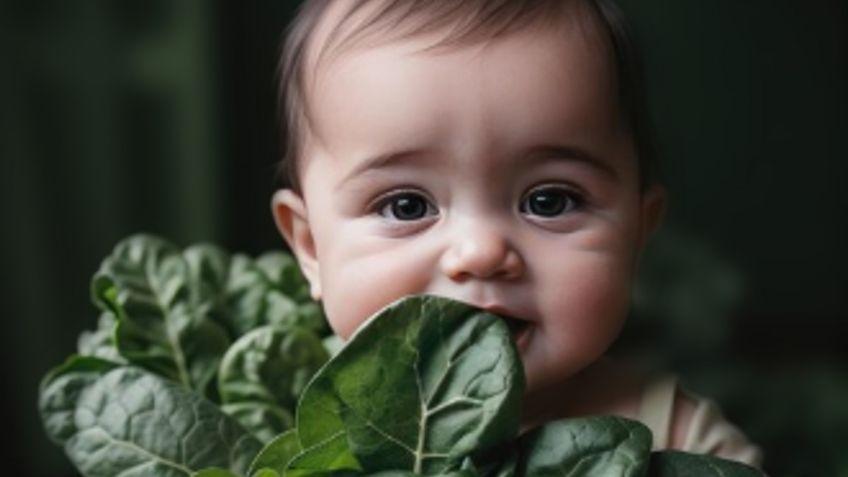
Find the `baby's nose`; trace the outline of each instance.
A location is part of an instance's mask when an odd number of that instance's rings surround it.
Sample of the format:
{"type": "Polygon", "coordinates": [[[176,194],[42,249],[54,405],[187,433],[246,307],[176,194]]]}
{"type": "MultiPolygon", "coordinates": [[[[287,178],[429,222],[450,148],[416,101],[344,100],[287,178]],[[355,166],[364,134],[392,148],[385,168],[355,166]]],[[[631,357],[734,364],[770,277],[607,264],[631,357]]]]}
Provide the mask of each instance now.
{"type": "Polygon", "coordinates": [[[447,248],[441,259],[441,267],[444,274],[454,281],[464,281],[472,278],[491,279],[514,279],[520,277],[524,272],[525,265],[521,256],[516,249],[503,234],[491,228],[464,230],[447,248]]]}

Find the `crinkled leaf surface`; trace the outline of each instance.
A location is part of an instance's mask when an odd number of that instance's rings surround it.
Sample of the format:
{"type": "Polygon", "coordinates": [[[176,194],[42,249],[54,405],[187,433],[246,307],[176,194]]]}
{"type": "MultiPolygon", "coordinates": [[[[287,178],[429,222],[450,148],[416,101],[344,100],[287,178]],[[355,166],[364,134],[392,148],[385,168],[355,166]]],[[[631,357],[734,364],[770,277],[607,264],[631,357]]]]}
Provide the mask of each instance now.
{"type": "Polygon", "coordinates": [[[765,474],[760,471],[744,464],[709,456],[692,454],[678,451],[662,451],[653,453],[651,457],[650,477],[687,477],[691,476],[704,477],[761,477],[765,474]]]}
{"type": "Polygon", "coordinates": [[[205,392],[215,376],[218,364],[230,342],[226,330],[209,318],[210,304],[208,299],[200,295],[202,288],[193,284],[189,265],[177,248],[161,239],[152,236],[135,235],[119,243],[111,255],[105,259],[93,280],[92,289],[95,300],[103,309],[112,311],[119,319],[115,338],[119,352],[130,362],[177,381],[187,387],[205,392]]]}
{"type": "Polygon", "coordinates": [[[264,326],[244,335],[229,348],[220,366],[219,383],[220,394],[223,402],[259,401],[277,404],[282,407],[293,409],[299,396],[310,379],[329,357],[320,338],[310,331],[299,327],[286,327],[264,326]]]}
{"type": "Polygon", "coordinates": [[[316,376],[302,396],[297,413],[297,433],[304,451],[290,463],[293,470],[359,470],[357,464],[366,472],[402,470],[425,474],[435,474],[458,469],[464,457],[476,449],[485,448],[511,438],[517,432],[520,400],[524,385],[523,369],[507,328],[500,318],[456,301],[432,296],[414,296],[395,302],[363,325],[351,340],[316,376]]]}
{"type": "Polygon", "coordinates": [[[308,282],[305,278],[296,262],[292,256],[281,252],[269,252],[257,257],[256,264],[265,274],[269,281],[274,284],[277,289],[297,303],[306,303],[311,301],[311,297],[308,282]]]}
{"type": "Polygon", "coordinates": [[[39,395],[39,409],[46,432],[53,441],[60,445],[77,432],[75,416],[77,402],[81,394],[104,374],[119,366],[119,364],[95,357],[74,355],[70,357],[66,362],[50,371],[41,383],[39,395]]]}
{"type": "Polygon", "coordinates": [[[230,255],[216,245],[200,243],[187,247],[183,252],[183,257],[186,261],[191,278],[190,283],[198,289],[197,294],[203,297],[220,297],[226,286],[230,269],[230,255]]]}
{"type": "Polygon", "coordinates": [[[613,416],[601,416],[553,421],[530,432],[519,439],[520,456],[516,471],[518,476],[610,476],[633,477],[644,475],[649,459],[652,437],[647,427],[635,421],[613,416]]]}
{"type": "Polygon", "coordinates": [[[294,424],[294,418],[292,412],[279,406],[255,401],[241,402],[221,405],[221,410],[235,419],[248,431],[263,443],[269,442],[281,432],[292,428],[294,424]]]}
{"type": "Polygon", "coordinates": [[[227,334],[231,338],[238,335],[231,325],[232,317],[227,305],[226,289],[231,268],[231,259],[228,253],[215,245],[202,243],[189,246],[183,251],[182,255],[188,267],[189,283],[193,293],[203,303],[202,307],[208,318],[224,328],[227,334]]]}
{"type": "Polygon", "coordinates": [[[115,333],[117,321],[113,313],[109,311],[103,311],[98,320],[98,326],[96,330],[83,332],[79,335],[77,350],[80,355],[97,357],[118,363],[126,363],[126,360],[119,354],[115,341],[115,333]]]}
{"type": "Polygon", "coordinates": [[[66,453],[80,471],[88,477],[141,476],[184,477],[209,467],[217,467],[241,474],[262,445],[209,401],[177,384],[163,379],[138,368],[120,366],[93,379],[85,379],[85,385],[76,387],[75,392],[65,392],[69,387],[60,385],[62,381],[72,379],[79,373],[67,372],[51,380],[45,387],[42,400],[53,404],[41,408],[45,422],[57,422],[56,412],[71,415],[71,419],[56,436],[64,443],[66,453]],[[64,398],[64,406],[55,405],[64,398]]]}
{"type": "Polygon", "coordinates": [[[308,284],[301,274],[295,261],[286,254],[275,252],[265,254],[254,260],[244,255],[236,255],[232,257],[226,288],[224,293],[229,323],[228,327],[233,330],[235,336],[240,336],[260,326],[268,324],[288,326],[295,325],[307,327],[323,336],[329,331],[320,306],[311,301],[308,291],[308,284]]]}
{"type": "Polygon", "coordinates": [[[220,400],[225,404],[224,410],[234,416],[246,427],[265,442],[291,426],[296,401],[317,369],[325,363],[329,357],[320,338],[311,331],[300,327],[285,327],[265,326],[254,330],[241,337],[228,350],[221,363],[218,378],[220,400]]]}

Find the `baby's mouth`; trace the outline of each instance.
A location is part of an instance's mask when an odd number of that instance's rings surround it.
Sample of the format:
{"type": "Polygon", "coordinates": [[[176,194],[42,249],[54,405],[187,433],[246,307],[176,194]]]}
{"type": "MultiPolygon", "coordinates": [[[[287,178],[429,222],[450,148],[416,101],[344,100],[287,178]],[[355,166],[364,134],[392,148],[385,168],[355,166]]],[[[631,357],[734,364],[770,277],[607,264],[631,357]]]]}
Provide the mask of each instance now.
{"type": "Polygon", "coordinates": [[[505,321],[512,337],[518,349],[523,352],[526,348],[534,327],[533,321],[512,317],[505,309],[498,307],[486,307],[487,310],[502,317],[505,321]]]}
{"type": "Polygon", "coordinates": [[[533,323],[527,320],[513,318],[506,316],[508,317],[504,317],[511,335],[519,351],[523,352],[526,348],[529,340],[534,328],[533,323]]]}

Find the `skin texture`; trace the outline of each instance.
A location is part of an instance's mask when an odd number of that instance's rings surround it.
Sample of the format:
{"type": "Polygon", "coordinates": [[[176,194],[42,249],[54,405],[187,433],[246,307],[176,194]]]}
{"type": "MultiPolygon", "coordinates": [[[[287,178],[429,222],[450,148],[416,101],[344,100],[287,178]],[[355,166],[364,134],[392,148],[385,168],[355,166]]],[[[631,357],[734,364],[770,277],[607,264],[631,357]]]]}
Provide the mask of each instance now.
{"type": "Polygon", "coordinates": [[[358,45],[346,49],[315,67],[308,91],[313,124],[301,161],[302,195],[281,189],[272,201],[278,227],[298,258],[316,299],[321,299],[332,328],[347,339],[368,316],[407,294],[429,293],[457,299],[515,317],[522,325],[517,337],[527,377],[525,422],[533,423],[573,412],[614,412],[631,415],[639,383],[603,393],[607,398],[592,405],[590,386],[611,382],[602,377],[620,373],[601,358],[620,331],[628,311],[632,281],[643,247],[662,219],[665,192],[657,185],[641,193],[632,139],[621,121],[608,48],[585,12],[573,11],[552,28],[530,27],[481,44],[460,46],[437,52],[420,52],[434,40],[426,37],[358,45]],[[530,199],[558,200],[565,207],[553,215],[537,213],[530,199]],[[421,213],[410,221],[398,216],[397,206],[404,202],[421,213]],[[574,401],[566,406],[561,398],[570,392],[574,401]]]}

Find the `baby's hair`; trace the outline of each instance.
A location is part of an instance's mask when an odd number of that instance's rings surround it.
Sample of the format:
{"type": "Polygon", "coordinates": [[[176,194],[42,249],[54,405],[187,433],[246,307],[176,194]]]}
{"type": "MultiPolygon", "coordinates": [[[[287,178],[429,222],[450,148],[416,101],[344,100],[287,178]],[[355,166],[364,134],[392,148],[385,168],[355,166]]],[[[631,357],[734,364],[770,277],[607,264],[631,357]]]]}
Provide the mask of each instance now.
{"type": "MultiPolygon", "coordinates": [[[[350,5],[329,33],[317,57],[321,57],[336,45],[346,45],[370,33],[393,33],[400,39],[446,30],[448,34],[427,49],[433,49],[482,42],[549,18],[566,4],[575,1],[585,2],[603,26],[612,47],[620,107],[634,141],[638,162],[641,191],[659,180],[658,164],[653,133],[650,123],[638,56],[624,17],[617,5],[609,0],[345,0],[350,5]],[[363,21],[346,30],[351,19],[358,13],[366,15],[363,21]]],[[[300,193],[298,164],[310,119],[305,79],[309,44],[322,17],[334,0],[304,0],[286,31],[278,70],[279,80],[278,97],[279,113],[284,141],[284,153],[279,172],[287,186],[300,193]]]]}

